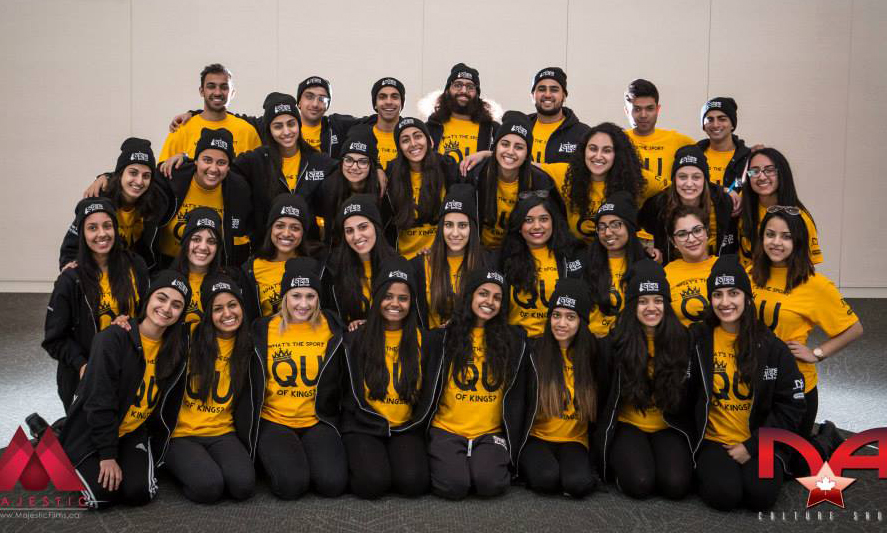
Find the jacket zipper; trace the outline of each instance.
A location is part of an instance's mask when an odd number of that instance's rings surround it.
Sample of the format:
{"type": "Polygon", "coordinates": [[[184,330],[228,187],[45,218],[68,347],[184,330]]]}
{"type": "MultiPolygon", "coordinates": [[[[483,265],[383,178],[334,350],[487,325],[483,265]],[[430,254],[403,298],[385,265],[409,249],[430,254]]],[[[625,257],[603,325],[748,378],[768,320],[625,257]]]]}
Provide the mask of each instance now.
{"type": "Polygon", "coordinates": [[[168,448],[175,426],[175,424],[171,430],[164,419],[163,412],[166,402],[171,391],[181,378],[182,374],[187,367],[187,365],[183,365],[178,374],[175,380],[165,393],[160,406],[160,418],[163,425],[167,431],[167,435],[163,447],[159,456],[156,461],[156,466],[159,467],[163,465],[166,452],[168,448]]]}
{"type": "Polygon", "coordinates": [[[616,390],[616,401],[606,430],[604,434],[603,459],[603,470],[601,473],[602,477],[606,475],[607,467],[607,455],[609,435],[614,423],[614,420],[619,409],[619,406],[621,394],[621,374],[617,369],[616,390]]]}
{"type": "Polygon", "coordinates": [[[391,434],[391,427],[389,421],[385,417],[378,413],[374,411],[364,408],[359,399],[357,395],[355,390],[356,384],[354,383],[352,378],[353,376],[349,359],[346,353],[345,359],[348,370],[349,380],[352,384],[351,388],[352,390],[352,394],[359,408],[363,411],[371,415],[376,416],[380,418],[385,422],[387,430],[387,434],[390,438],[391,434]]]}
{"type": "MultiPolygon", "coordinates": [[[[437,379],[434,381],[435,385],[435,390],[432,396],[432,406],[428,408],[431,412],[428,421],[428,429],[430,429],[433,420],[439,410],[439,402],[442,395],[442,390],[446,387],[446,383],[442,383],[438,390],[437,384],[442,378],[441,374],[445,359],[445,349],[441,349],[441,355],[440,362],[437,373],[437,379]]],[[[444,334],[441,340],[441,346],[446,346],[446,339],[447,331],[444,329],[444,334]]]]}
{"type": "MultiPolygon", "coordinates": [[[[341,434],[336,426],[328,421],[321,419],[317,412],[317,399],[318,395],[315,387],[315,415],[320,421],[325,423],[331,426],[337,433],[341,438],[341,434]]],[[[322,374],[324,370],[325,370],[329,363],[329,357],[324,365],[320,369],[317,380],[317,387],[319,387],[322,381],[322,374]]],[[[330,353],[331,358],[339,348],[343,342],[343,338],[340,334],[338,341],[333,349],[330,353]]]]}
{"type": "Polygon", "coordinates": [[[699,449],[705,434],[705,430],[707,429],[709,412],[709,406],[711,399],[706,380],[706,376],[707,372],[702,364],[702,359],[698,345],[695,348],[700,367],[702,383],[706,398],[705,405],[705,419],[702,430],[700,433],[699,440],[694,450],[694,454],[699,449]]]}
{"type": "MultiPolygon", "coordinates": [[[[505,406],[508,394],[511,390],[518,376],[518,372],[515,372],[511,382],[507,389],[503,392],[502,407],[502,420],[506,435],[506,440],[511,447],[511,433],[509,429],[505,410],[505,406]]],[[[519,369],[525,352],[526,342],[523,342],[521,350],[521,354],[518,360],[517,368],[519,369]]],[[[520,445],[518,451],[518,456],[526,440],[525,437],[523,441],[520,445]]]]}
{"type": "MultiPolygon", "coordinates": [[[[516,460],[518,461],[529,435],[538,412],[538,389],[534,399],[533,414],[530,420],[530,427],[526,432],[526,434],[519,448],[516,456],[516,460]]],[[[537,377],[537,383],[538,381],[538,372],[534,363],[532,357],[529,357],[532,368],[537,377]]],[[[504,403],[504,397],[503,399],[503,405],[504,403]]]]}
{"type": "MultiPolygon", "coordinates": [[[[257,445],[259,424],[261,419],[261,414],[264,404],[265,395],[263,390],[259,404],[259,408],[257,412],[258,416],[252,416],[250,424],[250,431],[249,438],[252,442],[252,444],[250,452],[251,458],[255,459],[257,445]],[[256,426],[255,431],[255,437],[253,437],[253,433],[252,431],[254,421],[256,426]]],[[[258,349],[254,344],[254,351],[260,363],[260,367],[265,370],[261,354],[260,355],[258,349]]],[[[251,376],[250,378],[249,378],[252,387],[251,376]]]]}

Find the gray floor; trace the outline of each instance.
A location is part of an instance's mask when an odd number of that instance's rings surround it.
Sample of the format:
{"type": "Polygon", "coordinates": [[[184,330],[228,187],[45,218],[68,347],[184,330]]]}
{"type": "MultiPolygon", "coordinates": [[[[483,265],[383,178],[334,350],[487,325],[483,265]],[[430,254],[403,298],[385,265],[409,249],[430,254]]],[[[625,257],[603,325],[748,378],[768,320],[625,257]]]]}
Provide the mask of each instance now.
{"type": "MultiPolygon", "coordinates": [[[[516,486],[504,497],[491,501],[472,499],[457,504],[428,496],[414,501],[390,497],[371,503],[348,496],[332,500],[309,496],[297,502],[279,502],[260,484],[258,496],[245,503],[224,502],[214,506],[199,506],[184,500],[172,481],[161,476],[161,491],[157,501],[142,509],[118,508],[105,513],[85,513],[80,520],[40,519],[29,520],[6,517],[0,507],[0,531],[58,531],[92,529],[107,531],[134,530],[141,532],[168,530],[201,531],[219,529],[280,531],[282,526],[329,530],[360,531],[414,530],[427,531],[468,529],[485,530],[583,531],[590,529],[651,530],[667,531],[677,527],[690,530],[741,531],[777,527],[793,530],[858,530],[862,528],[887,526],[887,481],[878,481],[870,471],[856,474],[860,478],[847,494],[847,511],[832,507],[835,514],[807,522],[803,514],[806,494],[796,482],[788,481],[776,506],[776,520],[746,512],[724,514],[709,510],[694,496],[680,503],[654,499],[640,503],[626,498],[613,487],[586,500],[576,501],[558,497],[540,497],[516,486]],[[864,511],[884,513],[881,522],[864,522],[864,511]]],[[[55,364],[39,346],[48,295],[3,294],[0,309],[0,361],[4,361],[0,381],[0,448],[4,447],[26,415],[37,410],[50,422],[63,414],[55,390],[55,364]]],[[[825,362],[821,369],[819,419],[832,419],[840,428],[855,431],[887,425],[887,364],[883,349],[887,340],[887,300],[856,300],[849,301],[867,329],[864,337],[840,355],[825,362]]],[[[829,511],[822,504],[813,511],[829,511]]]]}

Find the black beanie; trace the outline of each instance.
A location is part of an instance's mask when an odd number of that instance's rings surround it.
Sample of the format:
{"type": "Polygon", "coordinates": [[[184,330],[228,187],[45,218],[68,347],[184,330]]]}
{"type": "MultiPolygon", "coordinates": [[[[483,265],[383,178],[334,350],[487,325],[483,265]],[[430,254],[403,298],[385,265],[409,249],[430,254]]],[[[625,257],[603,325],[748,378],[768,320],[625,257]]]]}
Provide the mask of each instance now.
{"type": "Polygon", "coordinates": [[[630,270],[628,281],[625,292],[625,300],[629,301],[644,295],[659,295],[663,297],[666,305],[670,305],[671,297],[670,286],[667,280],[665,272],[662,266],[651,259],[645,258],[633,264],[630,270]]]}
{"type": "Polygon", "coordinates": [[[364,128],[358,127],[350,130],[345,141],[341,146],[340,153],[343,156],[349,153],[354,153],[366,156],[372,161],[376,161],[378,157],[377,141],[370,128],[364,128]]]}
{"type": "Polygon", "coordinates": [[[552,79],[560,85],[565,95],[567,95],[567,75],[560,67],[546,67],[541,70],[535,75],[531,92],[534,92],[536,87],[542,79],[552,79]]]}
{"type": "Polygon", "coordinates": [[[596,224],[603,215],[616,215],[635,230],[637,229],[637,221],[638,211],[634,200],[628,192],[624,191],[619,191],[610,195],[599,207],[595,215],[595,222],[596,224]]]}
{"type": "Polygon", "coordinates": [[[549,316],[555,308],[566,308],[574,311],[587,323],[593,306],[591,299],[589,286],[582,280],[570,278],[562,278],[557,280],[555,288],[549,300],[548,312],[549,316]]]}
{"type": "Polygon", "coordinates": [[[692,166],[701,170],[706,182],[710,180],[710,171],[706,156],[702,150],[697,145],[688,145],[678,149],[675,153],[671,174],[671,181],[674,182],[677,172],[681,167],[688,166],[692,166]]]}
{"type": "Polygon", "coordinates": [[[118,223],[116,213],[116,209],[110,199],[103,197],[88,197],[80,200],[75,207],[75,223],[78,233],[82,233],[82,227],[85,220],[89,215],[98,212],[107,212],[113,222],[116,233],[118,223]]]}
{"type": "Polygon", "coordinates": [[[466,80],[474,83],[477,88],[477,94],[480,95],[480,85],[479,72],[475,69],[469,67],[463,63],[458,63],[451,68],[451,71],[447,79],[444,91],[447,91],[453,82],[458,79],[466,80]]]}
{"type": "Polygon", "coordinates": [[[280,292],[282,298],[290,289],[298,287],[306,287],[315,290],[319,297],[321,293],[320,264],[315,260],[309,257],[295,257],[287,260],[284,267],[284,272],[281,283],[280,292]]]}
{"type": "Polygon", "coordinates": [[[472,294],[476,291],[478,287],[486,283],[493,283],[501,287],[503,295],[502,302],[502,309],[500,309],[500,314],[505,309],[509,300],[509,286],[503,274],[497,270],[485,269],[476,269],[467,273],[464,278],[462,286],[462,295],[467,298],[471,298],[472,294]]]}
{"type": "Polygon", "coordinates": [[[284,114],[292,115],[296,118],[301,128],[302,123],[296,100],[290,95],[277,92],[272,92],[267,95],[263,103],[264,112],[263,119],[264,128],[269,129],[272,121],[277,117],[284,114]]]}
{"type": "Polygon", "coordinates": [[[209,149],[217,149],[222,151],[227,155],[230,164],[234,159],[234,143],[232,134],[227,129],[223,128],[215,129],[203,128],[199,139],[197,143],[194,158],[197,159],[202,151],[209,149]]]}
{"type": "MultiPolygon", "coordinates": [[[[369,194],[357,194],[350,197],[342,203],[339,212],[339,221],[340,227],[350,216],[363,216],[367,218],[378,226],[382,227],[382,220],[380,212],[375,202],[374,196],[369,194]]],[[[384,237],[381,235],[377,235],[377,240],[384,237]]]]}
{"type": "Polygon", "coordinates": [[[183,310],[178,321],[180,322],[184,320],[193,292],[186,276],[177,271],[169,269],[165,269],[156,273],[150,282],[146,297],[143,299],[145,306],[150,299],[151,295],[159,289],[168,287],[176,290],[181,293],[184,299],[184,303],[183,310]]]}
{"type": "Polygon", "coordinates": [[[737,115],[738,105],[734,99],[730,97],[716,97],[707,101],[703,106],[701,112],[701,122],[703,127],[704,127],[706,115],[712,110],[720,110],[729,118],[735,131],[737,124],[737,115]]]}
{"type": "Polygon", "coordinates": [[[529,159],[533,146],[533,137],[532,135],[533,127],[528,117],[524,114],[518,111],[506,111],[502,117],[502,122],[496,131],[493,146],[493,151],[501,138],[508,134],[513,134],[517,135],[523,139],[527,145],[527,156],[529,159]]]}
{"type": "Polygon", "coordinates": [[[425,122],[415,117],[402,117],[394,129],[394,141],[399,155],[402,151],[400,144],[400,136],[404,130],[411,127],[415,127],[421,130],[426,137],[428,145],[427,149],[430,153],[433,149],[433,141],[428,128],[425,122]]]}
{"type": "Polygon", "coordinates": [[[312,219],[310,211],[306,202],[300,195],[286,192],[277,195],[272,202],[269,212],[266,228],[270,229],[274,222],[280,218],[285,217],[289,217],[297,219],[302,225],[304,234],[307,234],[311,226],[312,219]]]}
{"type": "Polygon", "coordinates": [[[395,87],[400,95],[402,104],[400,108],[403,108],[403,103],[405,100],[405,87],[403,83],[397,79],[392,77],[387,77],[377,80],[371,88],[372,108],[375,109],[377,95],[381,89],[388,86],[395,87]]]}
{"type": "Polygon", "coordinates": [[[707,280],[707,295],[710,303],[712,294],[716,289],[736,287],[746,293],[751,298],[752,294],[751,282],[746,272],[742,267],[736,254],[727,254],[719,257],[714,264],[707,280]]]}
{"type": "Polygon", "coordinates": [[[440,208],[440,220],[442,221],[447,213],[461,213],[467,215],[477,226],[477,211],[475,199],[475,190],[473,186],[469,184],[455,184],[450,186],[440,208]]]}
{"type": "Polygon", "coordinates": [[[215,297],[219,294],[225,292],[232,294],[240,303],[242,307],[244,304],[242,290],[231,277],[221,271],[213,274],[207,274],[204,278],[200,290],[201,307],[204,311],[204,316],[210,316],[212,303],[215,297]]]}
{"type": "MultiPolygon", "coordinates": [[[[206,207],[197,207],[189,212],[186,216],[186,223],[182,235],[181,242],[185,243],[194,232],[204,229],[210,229],[214,232],[217,239],[221,241],[222,233],[222,221],[219,215],[214,209],[206,207]]],[[[220,254],[223,247],[220,245],[220,254]]]]}
{"type": "Polygon", "coordinates": [[[326,90],[328,98],[331,98],[331,86],[329,81],[319,76],[310,76],[299,83],[297,90],[296,100],[299,101],[304,91],[311,87],[322,87],[326,90]]]}
{"type": "Polygon", "coordinates": [[[131,164],[142,164],[148,166],[152,172],[156,170],[156,163],[154,154],[152,150],[150,141],[133,137],[125,139],[121,146],[121,153],[117,160],[115,169],[115,173],[121,171],[127,166],[131,164]]]}
{"type": "Polygon", "coordinates": [[[416,294],[416,278],[411,263],[401,256],[393,256],[386,259],[381,262],[379,272],[373,276],[372,285],[372,293],[375,299],[378,297],[379,293],[395,282],[401,282],[407,285],[411,294],[411,300],[416,294]]]}

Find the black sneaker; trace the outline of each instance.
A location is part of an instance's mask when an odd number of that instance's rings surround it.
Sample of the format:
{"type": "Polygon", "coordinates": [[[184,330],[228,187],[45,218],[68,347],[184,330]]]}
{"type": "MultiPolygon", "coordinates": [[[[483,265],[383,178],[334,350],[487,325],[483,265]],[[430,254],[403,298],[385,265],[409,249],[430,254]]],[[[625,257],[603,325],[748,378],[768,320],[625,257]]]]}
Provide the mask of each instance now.
{"type": "Polygon", "coordinates": [[[836,449],[846,440],[841,436],[833,422],[826,420],[819,426],[819,430],[817,434],[813,439],[819,446],[823,454],[823,459],[828,460],[836,449]]]}
{"type": "Polygon", "coordinates": [[[39,442],[49,425],[42,416],[37,413],[33,413],[26,418],[25,421],[29,429],[31,437],[39,442]]]}

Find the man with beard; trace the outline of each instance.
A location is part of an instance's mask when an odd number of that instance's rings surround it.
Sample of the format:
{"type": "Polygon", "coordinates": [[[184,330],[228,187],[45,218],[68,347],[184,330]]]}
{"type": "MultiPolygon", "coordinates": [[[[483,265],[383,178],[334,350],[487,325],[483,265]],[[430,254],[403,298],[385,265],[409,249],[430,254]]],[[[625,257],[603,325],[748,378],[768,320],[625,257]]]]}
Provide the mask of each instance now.
{"type": "Polygon", "coordinates": [[[231,71],[217,63],[206,66],[200,74],[201,82],[199,92],[204,101],[204,108],[195,118],[168,135],[163,146],[159,159],[163,162],[160,166],[161,171],[169,178],[172,169],[180,166],[183,159],[193,156],[203,128],[214,130],[225,128],[233,135],[233,152],[235,156],[243,152],[251,150],[261,145],[258,134],[254,127],[246,121],[227,112],[227,106],[234,93],[231,71]]]}
{"type": "Polygon", "coordinates": [[[449,155],[458,161],[471,154],[491,149],[495,132],[499,124],[493,120],[489,104],[480,98],[480,83],[478,71],[461,62],[452,67],[444,91],[435,103],[435,111],[428,117],[427,124],[433,141],[439,153],[449,155]]]}

